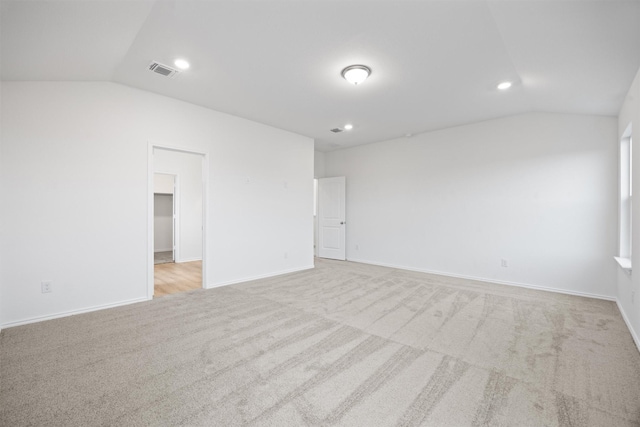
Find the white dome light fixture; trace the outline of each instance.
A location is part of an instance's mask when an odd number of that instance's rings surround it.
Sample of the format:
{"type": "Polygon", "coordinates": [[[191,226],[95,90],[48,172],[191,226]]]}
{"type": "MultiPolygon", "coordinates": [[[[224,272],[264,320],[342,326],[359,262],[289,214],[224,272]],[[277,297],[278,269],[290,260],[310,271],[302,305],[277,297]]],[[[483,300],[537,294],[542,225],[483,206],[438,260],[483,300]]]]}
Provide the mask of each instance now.
{"type": "Polygon", "coordinates": [[[369,67],[362,65],[352,65],[343,69],[341,73],[342,77],[350,83],[355,85],[359,85],[367,79],[371,73],[371,69],[369,67]]]}
{"type": "Polygon", "coordinates": [[[344,127],[344,129],[348,131],[353,129],[353,125],[351,124],[345,124],[344,127]]]}
{"type": "Polygon", "coordinates": [[[497,88],[500,90],[505,90],[509,89],[512,85],[512,83],[508,81],[506,81],[497,85],[497,88]]]}
{"type": "Polygon", "coordinates": [[[189,68],[190,66],[189,62],[183,59],[177,59],[174,61],[174,65],[179,68],[183,70],[185,70],[189,68]]]}

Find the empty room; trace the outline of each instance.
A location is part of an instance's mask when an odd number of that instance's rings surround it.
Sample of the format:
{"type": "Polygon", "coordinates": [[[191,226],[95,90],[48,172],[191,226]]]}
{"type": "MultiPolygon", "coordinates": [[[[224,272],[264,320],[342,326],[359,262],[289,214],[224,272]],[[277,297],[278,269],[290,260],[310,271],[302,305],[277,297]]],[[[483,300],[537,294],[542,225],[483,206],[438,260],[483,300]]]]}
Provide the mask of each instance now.
{"type": "Polygon", "coordinates": [[[640,263],[640,203],[632,196],[640,184],[640,101],[640,0],[371,0],[262,0],[0,0],[0,426],[443,426],[640,426],[640,279],[632,266],[640,263]]]}

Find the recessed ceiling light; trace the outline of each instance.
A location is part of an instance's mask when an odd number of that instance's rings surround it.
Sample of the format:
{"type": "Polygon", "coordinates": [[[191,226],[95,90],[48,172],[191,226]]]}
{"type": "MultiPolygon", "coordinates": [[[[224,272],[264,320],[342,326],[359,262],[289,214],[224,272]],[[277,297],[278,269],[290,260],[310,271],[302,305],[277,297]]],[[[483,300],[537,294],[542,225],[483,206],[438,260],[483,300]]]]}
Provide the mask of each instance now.
{"type": "Polygon", "coordinates": [[[349,130],[353,129],[353,125],[351,124],[345,124],[344,129],[348,131],[349,130]]]}
{"type": "Polygon", "coordinates": [[[500,90],[504,90],[509,89],[512,85],[512,83],[508,81],[506,81],[497,85],[497,88],[500,90]]]}
{"type": "Polygon", "coordinates": [[[357,85],[361,83],[366,80],[371,73],[371,69],[363,65],[352,65],[342,70],[342,77],[350,83],[357,85]]]}
{"type": "Polygon", "coordinates": [[[183,70],[189,69],[190,65],[186,60],[182,59],[178,59],[174,61],[174,65],[179,68],[183,70]]]}

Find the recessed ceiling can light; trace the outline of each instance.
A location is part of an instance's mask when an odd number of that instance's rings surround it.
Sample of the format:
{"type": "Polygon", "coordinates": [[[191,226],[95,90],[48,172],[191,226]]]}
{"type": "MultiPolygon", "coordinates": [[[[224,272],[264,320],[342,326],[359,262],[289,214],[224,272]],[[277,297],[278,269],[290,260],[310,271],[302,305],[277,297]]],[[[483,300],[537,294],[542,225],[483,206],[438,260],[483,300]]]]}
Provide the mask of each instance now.
{"type": "Polygon", "coordinates": [[[183,70],[185,70],[189,68],[190,66],[189,62],[183,59],[177,59],[174,61],[174,65],[179,68],[183,70]]]}
{"type": "Polygon", "coordinates": [[[353,125],[351,124],[345,124],[344,129],[348,131],[348,130],[352,130],[353,129],[353,125]]]}
{"type": "Polygon", "coordinates": [[[497,88],[500,90],[505,90],[509,89],[512,85],[512,83],[507,81],[506,81],[497,85],[497,88]]]}
{"type": "Polygon", "coordinates": [[[362,82],[366,80],[371,73],[371,69],[366,66],[362,65],[351,65],[351,66],[344,68],[341,73],[344,79],[351,83],[355,85],[361,84],[362,82]]]}

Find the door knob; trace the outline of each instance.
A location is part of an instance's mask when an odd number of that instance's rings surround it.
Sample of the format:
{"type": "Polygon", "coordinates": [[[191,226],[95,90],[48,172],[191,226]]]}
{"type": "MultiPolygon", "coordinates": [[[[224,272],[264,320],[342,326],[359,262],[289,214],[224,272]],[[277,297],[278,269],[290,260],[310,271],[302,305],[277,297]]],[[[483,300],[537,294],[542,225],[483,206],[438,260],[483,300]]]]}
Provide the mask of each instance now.
{"type": "Polygon", "coordinates": [[[346,223],[343,221],[339,223],[342,225],[343,225],[346,223]]]}

